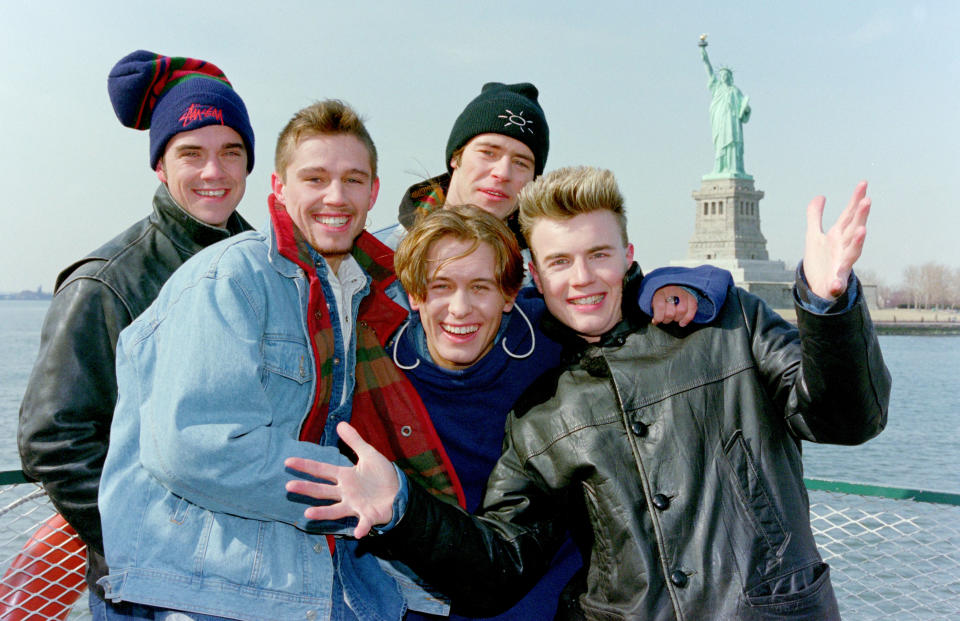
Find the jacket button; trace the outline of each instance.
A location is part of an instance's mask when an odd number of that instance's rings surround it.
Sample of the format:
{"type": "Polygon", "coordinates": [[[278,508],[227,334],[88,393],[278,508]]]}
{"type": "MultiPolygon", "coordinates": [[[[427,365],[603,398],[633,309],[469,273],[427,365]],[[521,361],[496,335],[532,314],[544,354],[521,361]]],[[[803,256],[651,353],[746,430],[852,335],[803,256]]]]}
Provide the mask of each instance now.
{"type": "Polygon", "coordinates": [[[683,572],[679,570],[674,570],[670,576],[670,580],[673,585],[679,588],[683,588],[687,585],[689,580],[687,575],[683,572]]]}
{"type": "Polygon", "coordinates": [[[665,510],[669,507],[670,503],[669,499],[666,495],[662,494],[657,494],[653,497],[652,502],[655,508],[661,511],[665,510]]]}
{"type": "Polygon", "coordinates": [[[633,421],[631,424],[631,429],[632,433],[638,437],[645,437],[648,432],[648,426],[640,421],[633,421]]]}

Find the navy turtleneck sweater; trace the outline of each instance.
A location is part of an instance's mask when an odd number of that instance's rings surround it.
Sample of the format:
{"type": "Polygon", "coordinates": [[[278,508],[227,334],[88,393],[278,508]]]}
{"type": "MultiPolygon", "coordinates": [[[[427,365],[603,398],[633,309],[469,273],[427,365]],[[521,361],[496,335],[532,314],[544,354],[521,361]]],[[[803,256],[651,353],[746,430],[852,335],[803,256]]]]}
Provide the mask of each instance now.
{"type": "MultiPolygon", "coordinates": [[[[420,361],[415,368],[405,371],[424,403],[463,487],[468,511],[473,512],[480,508],[488,476],[501,453],[506,418],[513,404],[526,388],[542,373],[558,364],[560,346],[540,332],[539,325],[544,306],[541,298],[521,294],[516,303],[535,326],[532,330],[515,309],[504,315],[493,348],[476,364],[464,370],[449,370],[435,365],[429,356],[425,335],[417,313],[413,313],[393,351],[395,358],[403,368],[420,361]],[[518,359],[510,356],[503,349],[503,342],[514,355],[530,354],[518,359]],[[531,352],[531,336],[535,337],[535,346],[531,352]]],[[[569,539],[559,551],[549,571],[531,591],[512,608],[494,619],[553,619],[561,591],[582,563],[576,548],[569,539]]],[[[406,620],[441,618],[409,612],[406,620]]],[[[464,619],[454,612],[449,619],[464,619]]]]}

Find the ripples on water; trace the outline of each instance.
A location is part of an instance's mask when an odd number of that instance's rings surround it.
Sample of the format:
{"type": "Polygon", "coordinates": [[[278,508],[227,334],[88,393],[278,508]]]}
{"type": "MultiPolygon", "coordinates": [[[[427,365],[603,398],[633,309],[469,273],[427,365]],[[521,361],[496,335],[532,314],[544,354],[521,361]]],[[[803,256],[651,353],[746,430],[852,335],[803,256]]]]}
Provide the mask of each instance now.
{"type": "MultiPolygon", "coordinates": [[[[882,336],[880,340],[885,359],[893,377],[889,425],[880,436],[861,446],[851,447],[804,443],[805,475],[811,477],[945,491],[960,492],[960,468],[957,463],[960,446],[957,427],[960,422],[960,336],[882,336]]],[[[0,301],[0,469],[19,469],[15,437],[19,405],[37,352],[41,325],[48,302],[34,301],[0,301]]]]}

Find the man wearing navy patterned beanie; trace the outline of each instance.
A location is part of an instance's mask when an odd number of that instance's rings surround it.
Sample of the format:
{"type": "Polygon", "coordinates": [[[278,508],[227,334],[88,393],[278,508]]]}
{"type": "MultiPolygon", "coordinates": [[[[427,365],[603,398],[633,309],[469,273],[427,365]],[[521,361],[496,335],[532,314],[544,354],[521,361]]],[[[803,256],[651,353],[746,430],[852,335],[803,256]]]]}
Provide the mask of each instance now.
{"type": "Polygon", "coordinates": [[[532,83],[508,84],[489,82],[482,87],[480,94],[470,101],[455,121],[446,146],[445,157],[448,172],[411,186],[400,203],[398,223],[373,233],[391,248],[396,247],[419,215],[445,205],[472,204],[505,220],[518,238],[522,248],[526,248],[515,217],[518,192],[544,170],[549,147],[549,130],[545,115],[538,101],[539,91],[532,83]]]}
{"type": "Polygon", "coordinates": [[[108,92],[115,111],[124,126],[150,131],[149,163],[161,182],[153,198],[153,213],[60,273],[42,331],[39,353],[21,406],[18,441],[24,472],[42,482],[52,501],[87,546],[87,582],[91,589],[90,606],[95,619],[116,618],[124,613],[103,602],[103,590],[95,582],[108,573],[104,556],[97,496],[117,393],[114,363],[118,334],[152,303],[165,281],[183,262],[203,248],[252,227],[234,211],[244,194],[246,178],[254,163],[254,137],[245,106],[222,71],[213,64],[196,59],[165,56],[141,50],[127,55],[115,65],[108,76],[108,92]]]}

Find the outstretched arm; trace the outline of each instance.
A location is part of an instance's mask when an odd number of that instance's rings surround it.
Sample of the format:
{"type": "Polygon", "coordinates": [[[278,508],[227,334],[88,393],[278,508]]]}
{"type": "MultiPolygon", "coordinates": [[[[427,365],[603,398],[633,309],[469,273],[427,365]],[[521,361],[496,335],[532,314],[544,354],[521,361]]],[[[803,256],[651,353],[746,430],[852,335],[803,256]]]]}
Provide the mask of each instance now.
{"type": "Polygon", "coordinates": [[[844,293],[853,265],[861,255],[866,234],[866,223],[872,202],[866,195],[867,183],[863,180],[857,186],[846,208],[832,227],[825,234],[822,228],[822,219],[825,202],[824,196],[815,197],[807,206],[807,227],[803,267],[811,292],[824,299],[834,299],[844,293]]]}
{"type": "Polygon", "coordinates": [[[359,456],[355,466],[343,467],[305,458],[288,458],[284,463],[286,467],[324,481],[323,483],[301,480],[291,480],[286,485],[286,490],[291,493],[330,502],[326,505],[310,507],[303,512],[308,520],[338,520],[348,517],[355,517],[359,520],[354,532],[354,537],[361,538],[369,533],[372,527],[389,523],[392,517],[393,503],[399,490],[398,478],[392,464],[372,446],[363,440],[355,429],[348,423],[342,422],[337,425],[338,436],[359,456]]]}

